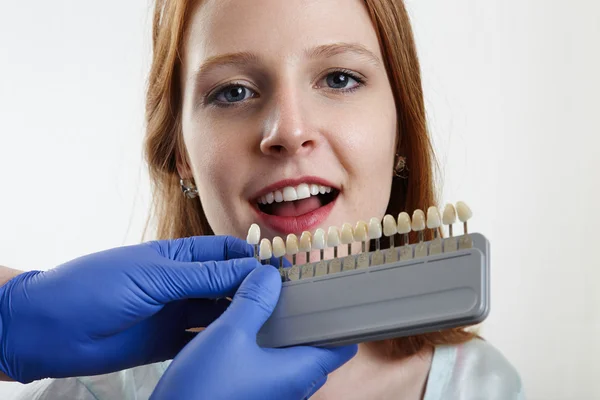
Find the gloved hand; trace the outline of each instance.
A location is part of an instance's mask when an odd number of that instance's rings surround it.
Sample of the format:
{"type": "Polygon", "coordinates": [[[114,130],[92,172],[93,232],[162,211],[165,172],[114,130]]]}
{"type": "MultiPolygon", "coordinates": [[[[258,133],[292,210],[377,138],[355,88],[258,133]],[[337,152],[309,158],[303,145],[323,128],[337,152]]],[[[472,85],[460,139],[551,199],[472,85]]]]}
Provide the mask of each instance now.
{"type": "Polygon", "coordinates": [[[0,370],[12,379],[24,383],[47,377],[55,378],[101,374],[173,358],[194,335],[184,329],[207,326],[227,308],[229,301],[205,300],[231,296],[249,272],[261,264],[252,257],[253,248],[244,241],[228,236],[204,236],[164,241],[156,241],[108,250],[79,258],[46,272],[33,271],[19,275],[0,287],[0,370]]]}
{"type": "Polygon", "coordinates": [[[281,289],[280,276],[275,268],[262,266],[249,274],[236,293],[229,308],[205,330],[193,339],[175,358],[159,382],[150,400],[175,399],[200,399],[223,400],[227,399],[266,400],[305,399],[315,393],[326,381],[328,375],[353,357],[358,349],[356,345],[336,348],[294,347],[279,349],[260,348],[256,342],[258,332],[275,308],[281,289]]]}

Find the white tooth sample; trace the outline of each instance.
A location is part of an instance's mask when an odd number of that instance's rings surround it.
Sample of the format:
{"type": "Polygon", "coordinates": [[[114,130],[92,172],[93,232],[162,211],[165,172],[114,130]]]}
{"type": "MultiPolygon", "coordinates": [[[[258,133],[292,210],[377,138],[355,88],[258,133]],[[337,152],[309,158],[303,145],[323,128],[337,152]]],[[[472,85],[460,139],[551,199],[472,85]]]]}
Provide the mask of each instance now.
{"type": "Polygon", "coordinates": [[[383,233],[384,235],[389,237],[394,235],[398,232],[397,227],[396,221],[395,221],[393,216],[388,214],[384,216],[383,221],[383,233]]]}
{"type": "Polygon", "coordinates": [[[310,232],[306,231],[304,231],[301,235],[299,243],[299,250],[302,252],[310,252],[312,249],[312,236],[310,232]]]}
{"type": "Polygon", "coordinates": [[[313,235],[313,239],[312,244],[314,249],[320,249],[320,260],[315,267],[315,276],[322,276],[328,274],[327,268],[327,264],[323,261],[324,255],[324,250],[326,246],[326,236],[325,232],[322,228],[318,228],[313,235]]]}
{"type": "Polygon", "coordinates": [[[327,247],[336,247],[340,245],[341,243],[340,233],[339,229],[335,226],[331,226],[328,228],[327,237],[327,247]]]}
{"type": "Polygon", "coordinates": [[[275,193],[271,192],[267,194],[266,193],[265,197],[268,204],[272,204],[274,201],[274,194],[275,193]]]}
{"type": "Polygon", "coordinates": [[[301,235],[300,239],[299,248],[300,252],[306,252],[307,257],[306,262],[301,268],[300,275],[300,279],[314,276],[313,266],[310,262],[310,252],[312,249],[312,235],[309,231],[304,231],[301,235]]]}
{"type": "Polygon", "coordinates": [[[257,224],[252,224],[249,229],[246,241],[250,244],[253,245],[258,245],[260,241],[260,237],[261,233],[260,228],[257,224]]]}
{"type": "Polygon", "coordinates": [[[335,226],[329,226],[327,234],[327,246],[334,249],[334,259],[329,262],[329,273],[336,273],[341,271],[342,264],[340,259],[338,257],[338,250],[337,246],[341,244],[340,230],[335,226]]]}
{"type": "Polygon", "coordinates": [[[347,245],[347,255],[344,259],[343,266],[343,271],[355,269],[355,259],[352,255],[351,247],[354,240],[354,234],[352,225],[348,223],[343,223],[341,231],[341,243],[347,245]]]}
{"type": "Polygon", "coordinates": [[[271,243],[268,239],[264,238],[260,241],[260,247],[259,258],[262,260],[267,260],[271,258],[272,256],[272,248],[271,243]]]}
{"type": "Polygon", "coordinates": [[[382,237],[382,227],[380,219],[375,217],[372,217],[369,221],[368,230],[369,238],[372,239],[378,239],[382,237]]]}
{"type": "Polygon", "coordinates": [[[427,228],[430,229],[435,229],[440,227],[441,225],[441,217],[437,207],[432,206],[428,208],[427,215],[427,228]]]}
{"type": "Polygon", "coordinates": [[[325,194],[327,191],[327,187],[321,185],[320,184],[319,189],[320,194],[325,194]]]}
{"type": "Polygon", "coordinates": [[[371,265],[379,265],[383,264],[383,255],[380,251],[380,239],[382,236],[382,227],[380,219],[373,216],[369,221],[368,230],[370,240],[371,239],[375,239],[376,251],[372,254],[371,259],[371,265]]]}
{"type": "Polygon", "coordinates": [[[317,184],[311,184],[310,187],[310,191],[311,195],[318,195],[319,193],[319,185],[317,184]]]}
{"type": "Polygon", "coordinates": [[[266,200],[265,196],[261,196],[259,199],[259,203],[265,205],[263,204],[267,204],[266,201],[266,200]]]}
{"type": "Polygon", "coordinates": [[[428,208],[427,217],[427,229],[434,229],[434,238],[429,245],[428,255],[434,255],[442,253],[442,242],[438,235],[438,230],[442,224],[441,217],[438,208],[433,206],[428,208]]]}
{"type": "Polygon", "coordinates": [[[297,199],[303,199],[308,198],[311,196],[310,191],[308,184],[302,183],[296,187],[297,197],[297,199]]]}
{"type": "Polygon", "coordinates": [[[423,211],[419,209],[418,209],[413,212],[412,220],[412,224],[411,227],[413,231],[418,231],[416,232],[423,231],[426,227],[426,220],[425,215],[423,211]]]}
{"type": "Polygon", "coordinates": [[[407,234],[411,232],[411,220],[409,214],[405,212],[401,212],[398,217],[398,223],[397,225],[398,233],[403,234],[407,234]]]}
{"type": "Polygon", "coordinates": [[[286,201],[294,201],[298,199],[298,196],[295,188],[293,187],[285,187],[283,190],[283,200],[286,201]]]}
{"type": "Polygon", "coordinates": [[[291,281],[298,280],[300,276],[300,267],[296,263],[296,255],[299,251],[299,245],[297,236],[294,234],[288,234],[286,241],[286,253],[292,256],[293,260],[292,261],[293,266],[289,268],[287,272],[287,279],[291,281]]]}
{"type": "Polygon", "coordinates": [[[274,196],[275,202],[279,203],[283,201],[283,193],[280,191],[278,190],[274,192],[274,196]]]}
{"type": "Polygon", "coordinates": [[[397,232],[397,224],[393,216],[388,214],[384,216],[383,221],[383,234],[390,238],[390,246],[385,252],[385,262],[388,263],[397,262],[397,250],[395,247],[394,236],[397,232]]]}
{"type": "Polygon", "coordinates": [[[460,201],[456,203],[456,210],[458,215],[458,219],[463,223],[468,221],[472,216],[472,212],[470,208],[464,202],[460,201]]]}
{"type": "Polygon", "coordinates": [[[424,242],[424,232],[426,225],[426,220],[425,215],[423,211],[418,209],[413,212],[412,221],[412,230],[418,232],[419,238],[419,243],[415,246],[414,253],[415,258],[423,257],[427,256],[427,247],[424,242]]]}
{"type": "Polygon", "coordinates": [[[286,245],[281,237],[277,236],[273,238],[272,246],[273,252],[273,256],[278,258],[281,257],[285,256],[286,252],[286,245]]]}
{"type": "Polygon", "coordinates": [[[358,242],[363,242],[368,240],[367,225],[367,223],[363,221],[358,221],[354,229],[354,240],[358,242]]]}
{"type": "Polygon", "coordinates": [[[354,238],[356,242],[361,242],[362,249],[361,253],[357,257],[357,268],[367,268],[369,265],[369,259],[368,254],[366,251],[366,243],[369,239],[368,232],[368,226],[366,222],[362,221],[358,221],[354,229],[354,238]]]}
{"type": "Polygon", "coordinates": [[[332,190],[332,188],[330,187],[326,187],[326,193],[330,193],[332,190]]]}
{"type": "Polygon", "coordinates": [[[315,232],[312,238],[312,248],[322,250],[326,248],[326,244],[325,233],[324,229],[318,228],[315,232]]]}
{"type": "Polygon", "coordinates": [[[454,205],[450,204],[447,204],[444,209],[443,214],[443,218],[442,220],[444,225],[451,225],[455,223],[456,221],[456,211],[454,205]]]}
{"type": "Polygon", "coordinates": [[[456,203],[456,207],[459,220],[463,223],[464,229],[464,235],[459,238],[458,245],[459,249],[465,249],[470,248],[473,246],[471,237],[468,233],[467,222],[472,216],[472,212],[466,203],[460,201],[456,203]]]}
{"type": "Polygon", "coordinates": [[[341,235],[341,243],[344,244],[349,245],[353,243],[354,241],[354,234],[352,226],[348,223],[344,223],[342,226],[341,235]]]}
{"type": "Polygon", "coordinates": [[[299,251],[299,244],[297,236],[294,234],[288,234],[286,240],[286,253],[289,255],[296,255],[299,251]]]}

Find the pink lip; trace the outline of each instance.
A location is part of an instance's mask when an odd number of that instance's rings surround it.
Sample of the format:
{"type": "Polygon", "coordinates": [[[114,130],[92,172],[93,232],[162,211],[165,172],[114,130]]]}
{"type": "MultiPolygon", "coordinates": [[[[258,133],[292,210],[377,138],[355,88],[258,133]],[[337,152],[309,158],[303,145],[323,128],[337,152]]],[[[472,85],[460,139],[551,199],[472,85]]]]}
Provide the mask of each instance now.
{"type": "Polygon", "coordinates": [[[339,188],[335,187],[332,183],[326,180],[319,177],[313,176],[307,176],[294,179],[288,179],[282,180],[267,186],[256,193],[251,197],[251,200],[254,201],[262,196],[274,191],[282,189],[289,186],[294,187],[298,186],[302,183],[311,184],[318,184],[323,186],[327,186],[339,190],[339,188]]]}
{"type": "MultiPolygon", "coordinates": [[[[311,212],[299,216],[291,217],[282,217],[263,213],[255,203],[254,205],[254,209],[260,221],[266,226],[270,227],[271,229],[284,235],[292,233],[299,234],[304,231],[310,231],[322,224],[331,212],[339,196],[339,194],[332,202],[311,212]]],[[[328,186],[330,185],[322,184],[328,186]]]]}

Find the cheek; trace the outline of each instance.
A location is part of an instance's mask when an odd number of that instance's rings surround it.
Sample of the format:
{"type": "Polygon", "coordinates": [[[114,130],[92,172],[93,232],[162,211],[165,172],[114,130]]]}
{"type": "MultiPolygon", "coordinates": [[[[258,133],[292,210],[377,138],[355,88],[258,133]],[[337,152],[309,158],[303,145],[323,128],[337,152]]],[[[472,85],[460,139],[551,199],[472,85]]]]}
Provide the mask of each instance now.
{"type": "Polygon", "coordinates": [[[245,145],[222,131],[218,125],[210,124],[191,123],[184,125],[184,137],[185,145],[189,154],[190,162],[199,191],[209,197],[217,197],[228,196],[236,187],[243,174],[244,167],[242,147],[245,145]]]}

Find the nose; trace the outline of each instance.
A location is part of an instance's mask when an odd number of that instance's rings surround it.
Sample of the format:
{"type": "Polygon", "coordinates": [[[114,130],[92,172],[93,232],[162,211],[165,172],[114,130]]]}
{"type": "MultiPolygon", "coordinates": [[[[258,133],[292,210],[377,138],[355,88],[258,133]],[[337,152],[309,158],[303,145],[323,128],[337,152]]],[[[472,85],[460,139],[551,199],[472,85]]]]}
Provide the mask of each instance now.
{"type": "Polygon", "coordinates": [[[280,157],[286,157],[311,153],[317,143],[318,133],[314,127],[308,115],[308,105],[301,99],[301,94],[292,88],[288,88],[280,91],[273,99],[272,103],[268,110],[268,115],[265,121],[264,132],[263,137],[260,144],[261,152],[266,155],[280,157]]]}

